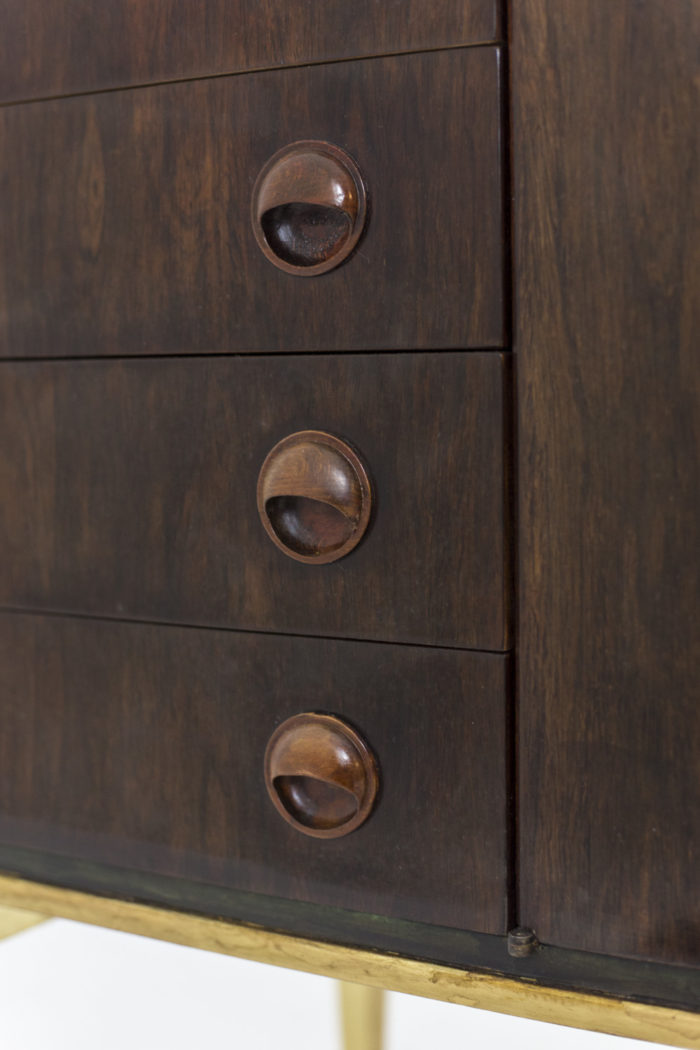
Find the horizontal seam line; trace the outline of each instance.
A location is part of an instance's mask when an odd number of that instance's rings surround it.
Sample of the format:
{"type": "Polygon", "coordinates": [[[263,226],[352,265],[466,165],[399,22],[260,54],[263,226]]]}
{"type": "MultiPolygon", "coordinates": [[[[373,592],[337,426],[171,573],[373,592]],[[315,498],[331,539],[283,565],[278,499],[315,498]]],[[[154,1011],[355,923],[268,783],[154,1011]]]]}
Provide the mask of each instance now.
{"type": "Polygon", "coordinates": [[[309,68],[326,65],[334,65],[448,51],[467,50],[501,46],[505,43],[501,38],[470,43],[439,45],[432,48],[423,48],[361,54],[357,56],[294,62],[282,65],[266,65],[215,73],[194,74],[189,76],[119,85],[105,88],[99,88],[10,100],[0,102],[0,108],[28,105],[135,90],[141,90],[171,85],[242,76],[258,73],[281,72],[285,70],[309,68]]]}
{"type": "Polygon", "coordinates": [[[0,356],[0,366],[7,364],[114,361],[166,360],[206,360],[243,358],[248,359],[286,358],[290,359],[299,358],[355,357],[360,356],[437,356],[452,354],[512,354],[513,350],[511,346],[498,347],[451,348],[364,350],[330,350],[308,351],[297,350],[263,351],[180,353],[155,353],[23,356],[0,356]]]}
{"type": "Polygon", "coordinates": [[[393,645],[416,649],[441,650],[453,652],[467,652],[485,655],[508,656],[513,650],[494,650],[452,645],[448,645],[380,639],[351,637],[258,629],[196,624],[175,621],[157,620],[134,617],[122,617],[99,614],[7,606],[0,606],[0,615],[12,615],[42,617],[96,622],[184,629],[196,631],[210,631],[233,634],[255,635],[325,641],[348,642],[358,644],[393,645]]]}

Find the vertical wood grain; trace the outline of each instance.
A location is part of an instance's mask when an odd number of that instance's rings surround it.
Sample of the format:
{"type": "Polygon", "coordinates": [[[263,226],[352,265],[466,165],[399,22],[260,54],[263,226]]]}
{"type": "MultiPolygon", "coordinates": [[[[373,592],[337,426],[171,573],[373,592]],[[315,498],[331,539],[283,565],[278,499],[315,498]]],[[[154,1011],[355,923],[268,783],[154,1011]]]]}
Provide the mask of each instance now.
{"type": "Polygon", "coordinates": [[[700,170],[698,165],[700,8],[691,0],[674,3],[523,0],[512,7],[512,41],[520,501],[520,916],[546,943],[692,965],[700,965],[700,772],[698,494],[700,488],[698,384],[700,170]]]}

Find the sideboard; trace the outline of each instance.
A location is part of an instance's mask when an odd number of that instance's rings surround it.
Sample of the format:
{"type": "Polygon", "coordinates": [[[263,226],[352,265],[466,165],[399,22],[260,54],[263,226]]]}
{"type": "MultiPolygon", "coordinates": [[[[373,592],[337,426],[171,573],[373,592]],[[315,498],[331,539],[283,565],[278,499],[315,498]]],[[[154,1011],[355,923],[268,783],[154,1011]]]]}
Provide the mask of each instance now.
{"type": "Polygon", "coordinates": [[[0,903],[40,915],[59,915],[388,988],[685,1047],[700,1047],[699,383],[700,277],[700,8],[694,0],[512,0],[362,2],[113,0],[3,0],[0,58],[0,903]]]}

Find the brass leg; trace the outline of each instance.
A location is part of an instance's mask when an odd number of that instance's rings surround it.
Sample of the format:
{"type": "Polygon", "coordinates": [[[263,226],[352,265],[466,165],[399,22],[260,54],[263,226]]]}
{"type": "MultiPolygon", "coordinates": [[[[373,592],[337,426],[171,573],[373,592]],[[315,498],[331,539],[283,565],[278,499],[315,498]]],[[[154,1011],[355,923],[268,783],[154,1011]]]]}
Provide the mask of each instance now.
{"type": "Polygon", "coordinates": [[[45,917],[34,912],[7,907],[0,905],[0,940],[10,937],[15,934],[45,921],[45,917]]]}
{"type": "Polygon", "coordinates": [[[339,990],[344,1050],[382,1050],[382,1041],[384,993],[381,989],[343,982],[338,982],[339,990]]]}

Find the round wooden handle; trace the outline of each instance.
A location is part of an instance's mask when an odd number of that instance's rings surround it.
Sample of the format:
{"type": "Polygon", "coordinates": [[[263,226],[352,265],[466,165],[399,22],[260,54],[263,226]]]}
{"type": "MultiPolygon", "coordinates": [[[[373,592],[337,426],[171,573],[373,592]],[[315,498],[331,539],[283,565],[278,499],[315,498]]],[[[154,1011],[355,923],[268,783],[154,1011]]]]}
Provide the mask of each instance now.
{"type": "Polygon", "coordinates": [[[368,817],[376,798],[379,782],[377,763],[367,743],[350,725],[335,716],[304,712],[289,718],[276,729],[269,741],[265,756],[265,781],[270,798],[283,818],[298,830],[313,837],[332,838],[346,835],[360,826],[368,817]]]}
{"type": "Polygon", "coordinates": [[[358,544],[369,524],[372,502],[371,485],[367,471],[357,452],[341,439],[322,431],[302,431],[286,437],[273,448],[264,461],[258,479],[257,500],[260,517],[269,536],[284,553],[297,560],[309,563],[324,564],[345,556],[358,544]]]}
{"type": "Polygon", "coordinates": [[[353,250],[362,232],[366,218],[366,194],[362,178],[354,162],[345,152],[328,142],[302,141],[291,144],[278,152],[264,165],[255,183],[252,200],[252,220],[256,239],[266,257],[283,271],[300,276],[315,276],[338,266],[353,250]]]}

